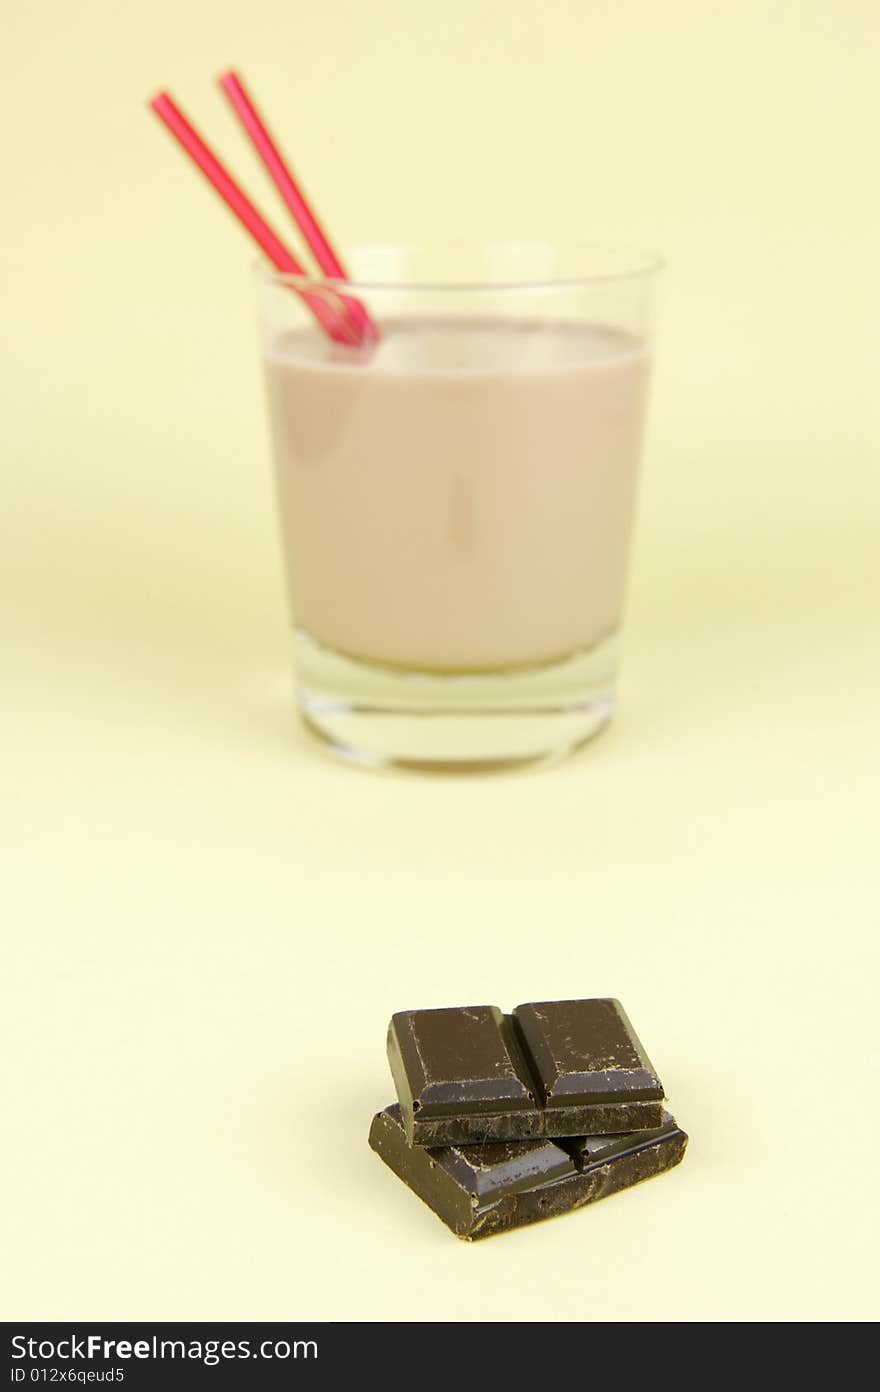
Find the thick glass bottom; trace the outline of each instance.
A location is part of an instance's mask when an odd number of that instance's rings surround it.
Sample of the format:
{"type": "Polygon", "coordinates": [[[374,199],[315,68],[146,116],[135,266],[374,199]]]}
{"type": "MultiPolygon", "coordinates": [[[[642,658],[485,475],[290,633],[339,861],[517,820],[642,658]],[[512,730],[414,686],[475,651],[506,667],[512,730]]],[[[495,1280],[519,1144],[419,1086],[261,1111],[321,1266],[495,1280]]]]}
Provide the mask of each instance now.
{"type": "Polygon", "coordinates": [[[469,772],[509,769],[566,756],[597,734],[613,714],[618,648],[616,633],[592,647],[551,662],[474,674],[447,674],[407,670],[353,659],[323,646],[300,630],[294,636],[299,708],[306,727],[340,756],[359,764],[438,772],[469,772]]]}

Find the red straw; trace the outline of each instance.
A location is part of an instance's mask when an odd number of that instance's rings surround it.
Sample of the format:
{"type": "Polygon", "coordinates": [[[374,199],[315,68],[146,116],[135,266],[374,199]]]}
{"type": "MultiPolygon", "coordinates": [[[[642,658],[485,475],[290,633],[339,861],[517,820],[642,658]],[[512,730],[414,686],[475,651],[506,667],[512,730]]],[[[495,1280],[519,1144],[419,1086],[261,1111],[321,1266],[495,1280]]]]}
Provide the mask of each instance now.
{"type": "MultiPolygon", "coordinates": [[[[284,273],[304,276],[309,274],[272,229],[182,113],[168,93],[162,92],[151,99],[149,104],[224,201],[241,224],[277,269],[284,273]]],[[[336,341],[351,345],[360,343],[361,339],[342,312],[331,307],[322,296],[302,291],[301,296],[328,335],[336,341]]]]}
{"type": "MultiPolygon", "coordinates": [[[[269,132],[264,120],[257,110],[240,77],[232,70],[218,77],[218,81],[269,174],[298,225],[321,270],[329,278],[348,280],[347,272],[269,132]]],[[[343,301],[360,339],[367,341],[379,339],[378,332],[365,307],[356,300],[344,296],[343,301]]]]}

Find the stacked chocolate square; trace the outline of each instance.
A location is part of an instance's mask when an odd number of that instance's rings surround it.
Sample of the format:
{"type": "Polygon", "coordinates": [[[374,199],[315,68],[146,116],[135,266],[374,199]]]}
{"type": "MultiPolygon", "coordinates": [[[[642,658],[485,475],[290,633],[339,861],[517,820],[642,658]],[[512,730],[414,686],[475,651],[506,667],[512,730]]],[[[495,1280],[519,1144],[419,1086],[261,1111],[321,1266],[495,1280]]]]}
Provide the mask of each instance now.
{"type": "Polygon", "coordinates": [[[462,1239],[473,1240],[579,1208],[675,1166],[683,1157],[688,1138],[664,1107],[664,1089],[619,1002],[610,998],[526,1004],[505,1015],[492,1005],[395,1013],[388,1032],[388,1054],[399,1102],[374,1116],[369,1144],[387,1164],[462,1239]]]}

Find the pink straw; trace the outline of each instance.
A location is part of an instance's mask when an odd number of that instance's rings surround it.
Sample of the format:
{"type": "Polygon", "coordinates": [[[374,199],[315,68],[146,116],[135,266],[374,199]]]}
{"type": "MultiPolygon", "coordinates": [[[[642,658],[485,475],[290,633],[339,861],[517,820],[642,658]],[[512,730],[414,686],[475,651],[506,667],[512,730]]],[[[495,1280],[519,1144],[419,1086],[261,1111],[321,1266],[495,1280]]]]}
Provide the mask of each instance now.
{"type": "MultiPolygon", "coordinates": [[[[161,92],[151,99],[149,104],[274,266],[283,273],[306,276],[306,270],[284,244],[233,179],[180,110],[167,92],[161,92]]],[[[361,339],[342,312],[334,309],[321,296],[302,291],[301,296],[325,331],[333,340],[351,345],[360,343],[361,339]]]]}
{"type": "MultiPolygon", "coordinates": [[[[320,268],[328,278],[348,280],[347,272],[269,132],[264,120],[257,110],[240,77],[232,70],[218,77],[218,81],[269,174],[299,227],[320,268]]],[[[378,339],[378,332],[365,307],[356,300],[344,296],[343,301],[360,339],[368,342],[378,339]]]]}

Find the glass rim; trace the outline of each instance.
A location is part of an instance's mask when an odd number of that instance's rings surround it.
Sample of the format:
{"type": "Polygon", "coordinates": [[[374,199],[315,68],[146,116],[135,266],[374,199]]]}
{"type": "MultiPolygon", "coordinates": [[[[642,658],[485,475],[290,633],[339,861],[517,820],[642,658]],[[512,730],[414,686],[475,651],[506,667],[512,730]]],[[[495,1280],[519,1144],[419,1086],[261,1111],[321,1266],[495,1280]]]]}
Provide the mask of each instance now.
{"type": "Polygon", "coordinates": [[[563,252],[568,256],[589,258],[614,257],[624,261],[622,267],[589,273],[515,277],[495,280],[473,278],[437,279],[415,277],[411,279],[353,276],[348,279],[324,276],[320,271],[284,272],[262,261],[254,262],[254,269],[259,279],[268,283],[311,292],[332,291],[344,295],[354,292],[456,293],[541,292],[578,289],[610,283],[646,279],[665,269],[665,259],[656,252],[606,244],[556,242],[548,239],[491,239],[483,241],[412,241],[362,243],[343,248],[343,263],[350,256],[374,253],[416,253],[436,251],[501,252],[563,252]]]}

